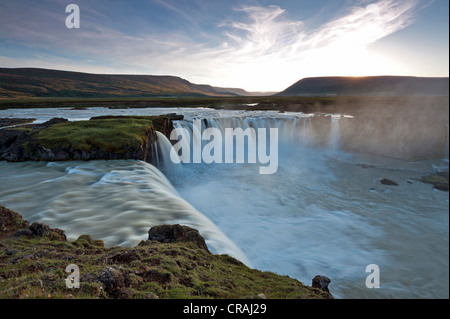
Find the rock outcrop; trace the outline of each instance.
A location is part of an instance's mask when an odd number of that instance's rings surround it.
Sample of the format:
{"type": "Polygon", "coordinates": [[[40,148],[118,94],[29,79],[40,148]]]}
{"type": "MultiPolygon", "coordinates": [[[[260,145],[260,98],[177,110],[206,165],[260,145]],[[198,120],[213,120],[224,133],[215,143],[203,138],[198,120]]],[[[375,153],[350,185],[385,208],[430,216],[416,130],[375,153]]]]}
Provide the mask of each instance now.
{"type": "Polygon", "coordinates": [[[154,163],[157,150],[155,146],[157,139],[156,130],[169,137],[174,125],[168,116],[143,117],[123,116],[105,116],[93,118],[89,121],[70,122],[66,119],[56,118],[42,124],[28,125],[15,128],[0,130],[0,160],[14,161],[55,161],[78,160],[107,160],[136,159],[154,163]],[[130,126],[134,131],[128,130],[130,126]]]}
{"type": "Polygon", "coordinates": [[[209,252],[206,244],[204,239],[197,230],[186,226],[182,226],[177,224],[178,225],[167,225],[155,226],[150,229],[148,234],[149,234],[148,240],[152,240],[164,243],[189,242],[193,243],[196,246],[209,252]]]}
{"type": "Polygon", "coordinates": [[[449,191],[449,172],[447,171],[445,172],[438,172],[424,176],[420,179],[421,182],[433,185],[434,188],[441,191],[449,191]]]}
{"type": "Polygon", "coordinates": [[[16,125],[28,123],[30,123],[36,120],[37,119],[31,118],[0,118],[0,128],[3,127],[11,126],[16,125]]]}
{"type": "Polygon", "coordinates": [[[315,277],[314,277],[312,281],[312,287],[320,289],[326,292],[330,292],[329,291],[328,287],[331,282],[331,281],[328,277],[319,275],[315,277]]]}
{"type": "Polygon", "coordinates": [[[392,180],[385,178],[383,178],[380,182],[381,184],[389,186],[398,186],[400,185],[396,182],[392,180]]]}

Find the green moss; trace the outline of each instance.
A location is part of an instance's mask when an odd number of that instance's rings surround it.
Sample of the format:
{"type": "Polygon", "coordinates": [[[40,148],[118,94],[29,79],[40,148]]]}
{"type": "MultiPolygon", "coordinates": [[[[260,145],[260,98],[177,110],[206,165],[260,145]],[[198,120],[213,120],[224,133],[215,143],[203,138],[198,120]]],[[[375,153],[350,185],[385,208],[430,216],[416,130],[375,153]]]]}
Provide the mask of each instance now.
{"type": "Polygon", "coordinates": [[[122,154],[129,150],[138,150],[144,143],[147,134],[152,128],[152,117],[132,118],[118,118],[61,123],[53,125],[45,129],[39,131],[33,138],[33,143],[53,150],[66,149],[78,150],[86,152],[97,150],[101,152],[114,152],[118,154],[122,154]]]}
{"type": "MultiPolygon", "coordinates": [[[[307,286],[294,279],[269,272],[262,272],[248,267],[230,256],[212,254],[203,248],[190,242],[161,243],[154,241],[145,241],[133,248],[119,247],[104,248],[100,241],[93,240],[89,235],[82,235],[73,243],[63,240],[52,240],[47,237],[4,237],[0,239],[0,298],[54,298],[58,299],[137,298],[167,298],[171,299],[206,298],[255,298],[262,293],[268,298],[312,298],[316,299],[331,298],[329,294],[307,286]],[[64,271],[71,263],[79,266],[81,278],[79,289],[70,289],[66,287],[65,280],[69,274],[64,271]],[[114,276],[106,276],[111,282],[106,285],[98,278],[112,268],[114,276]],[[107,285],[114,285],[113,290],[107,285]]],[[[22,225],[24,221],[17,220],[18,224],[22,225]]]]}
{"type": "Polygon", "coordinates": [[[87,247],[85,248],[96,247],[104,247],[104,245],[103,241],[99,240],[93,240],[90,235],[81,235],[74,243],[73,241],[73,245],[78,246],[87,247]]]}

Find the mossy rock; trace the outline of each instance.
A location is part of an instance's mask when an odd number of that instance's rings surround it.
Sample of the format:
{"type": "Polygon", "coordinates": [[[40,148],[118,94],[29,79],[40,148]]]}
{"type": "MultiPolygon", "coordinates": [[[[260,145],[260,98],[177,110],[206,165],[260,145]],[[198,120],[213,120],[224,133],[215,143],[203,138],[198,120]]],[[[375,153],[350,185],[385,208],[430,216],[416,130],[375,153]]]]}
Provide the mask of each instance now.
{"type": "Polygon", "coordinates": [[[104,247],[104,242],[101,240],[96,240],[92,239],[90,235],[82,235],[78,237],[78,239],[72,244],[75,246],[80,246],[88,248],[95,247],[104,247]]]}
{"type": "Polygon", "coordinates": [[[449,173],[447,172],[440,172],[438,173],[432,174],[422,177],[420,181],[424,183],[431,184],[435,189],[443,191],[449,191],[449,173]]]}

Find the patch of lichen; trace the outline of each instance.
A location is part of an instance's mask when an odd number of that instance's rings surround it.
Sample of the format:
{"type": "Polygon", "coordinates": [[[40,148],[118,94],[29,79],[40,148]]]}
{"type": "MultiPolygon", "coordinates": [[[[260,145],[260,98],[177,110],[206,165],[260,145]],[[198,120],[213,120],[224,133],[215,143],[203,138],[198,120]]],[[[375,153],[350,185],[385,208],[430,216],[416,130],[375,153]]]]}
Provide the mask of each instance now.
{"type": "Polygon", "coordinates": [[[132,248],[122,247],[104,247],[102,241],[94,240],[88,235],[83,235],[73,242],[46,236],[24,235],[19,236],[13,234],[0,239],[0,298],[56,298],[94,299],[105,298],[127,298],[131,299],[154,298],[174,299],[187,298],[233,298],[255,298],[262,293],[268,298],[312,298],[316,299],[332,298],[330,294],[317,289],[305,286],[297,280],[269,272],[263,272],[247,267],[239,261],[227,255],[215,255],[191,242],[182,242],[164,243],[147,240],[132,248]],[[65,270],[69,264],[78,265],[80,272],[80,288],[66,288],[65,280],[69,274],[65,270]]]}

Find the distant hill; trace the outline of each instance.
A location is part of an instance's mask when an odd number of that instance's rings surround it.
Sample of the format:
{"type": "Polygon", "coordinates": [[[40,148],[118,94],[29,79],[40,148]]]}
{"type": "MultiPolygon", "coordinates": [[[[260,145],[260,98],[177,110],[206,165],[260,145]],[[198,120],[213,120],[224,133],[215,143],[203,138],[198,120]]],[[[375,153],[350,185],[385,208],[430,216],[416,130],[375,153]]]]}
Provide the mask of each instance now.
{"type": "Polygon", "coordinates": [[[218,92],[230,92],[240,96],[270,96],[275,94],[278,92],[249,92],[243,89],[237,88],[228,88],[212,87],[218,92]]]}
{"type": "Polygon", "coordinates": [[[299,81],[285,90],[277,94],[279,96],[412,96],[449,96],[449,78],[434,78],[414,77],[392,76],[374,76],[372,77],[326,77],[306,78],[299,81]]]}
{"type": "Polygon", "coordinates": [[[116,97],[166,97],[179,96],[183,97],[218,96],[237,96],[247,91],[237,89],[229,89],[215,88],[208,85],[198,85],[181,78],[173,76],[129,75],[106,75],[33,68],[0,68],[0,98],[52,97],[86,97],[93,98],[116,97]]]}

